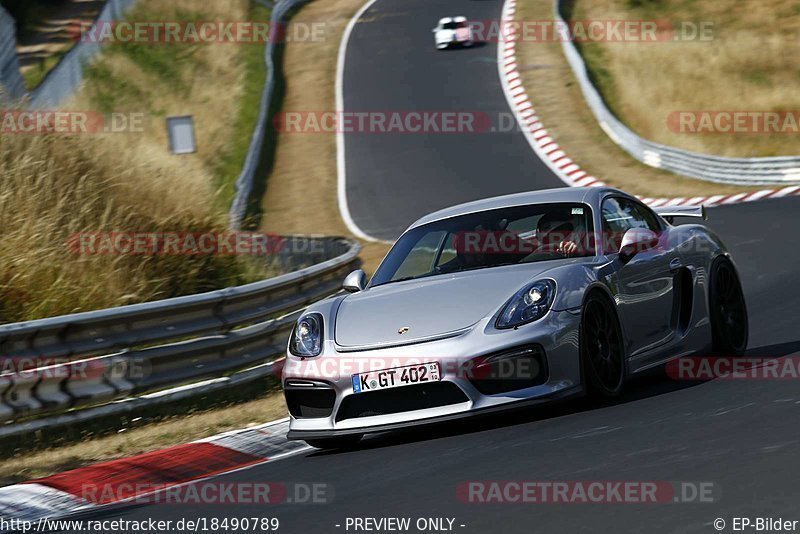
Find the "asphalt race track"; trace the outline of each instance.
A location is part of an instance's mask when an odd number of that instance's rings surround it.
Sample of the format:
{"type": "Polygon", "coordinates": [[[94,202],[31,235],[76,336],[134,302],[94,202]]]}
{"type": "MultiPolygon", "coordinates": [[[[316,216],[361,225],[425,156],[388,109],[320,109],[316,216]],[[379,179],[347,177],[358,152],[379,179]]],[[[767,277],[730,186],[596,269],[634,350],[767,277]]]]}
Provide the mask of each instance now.
{"type": "MultiPolygon", "coordinates": [[[[713,520],[723,518],[730,532],[733,516],[800,518],[800,460],[800,387],[795,380],[758,380],[679,383],[655,373],[632,381],[622,401],[596,407],[581,398],[550,406],[366,439],[359,450],[335,453],[308,451],[285,459],[218,477],[218,482],[312,482],[328,484],[333,498],[329,504],[285,504],[273,506],[198,506],[174,504],[119,506],[87,517],[143,520],[206,517],[279,517],[281,533],[342,533],[349,517],[452,517],[457,532],[491,533],[610,532],[714,532],[713,520]],[[458,484],[475,480],[588,480],[709,482],[714,485],[717,502],[682,504],[468,504],[457,499],[458,484]]],[[[367,233],[390,238],[423,212],[472,198],[558,185],[519,133],[503,135],[351,136],[347,138],[348,194],[355,220],[367,233]]],[[[486,19],[499,17],[500,1],[381,0],[369,10],[349,42],[346,94],[347,109],[506,109],[495,68],[493,46],[439,53],[434,50],[430,30],[438,17],[451,13],[486,19]]],[[[788,198],[711,209],[709,223],[732,249],[742,277],[751,319],[750,354],[758,356],[800,355],[800,329],[798,325],[800,253],[798,247],[800,198],[788,198]]]]}
{"type": "Polygon", "coordinates": [[[486,197],[565,185],[533,153],[523,134],[516,130],[507,131],[499,117],[511,115],[498,75],[496,42],[481,43],[471,49],[435,50],[432,29],[442,16],[464,15],[470,20],[499,20],[502,3],[498,0],[407,0],[395,1],[379,0],[366,11],[352,33],[346,54],[343,89],[344,111],[404,112],[408,111],[476,113],[479,118],[489,117],[496,131],[484,130],[474,133],[350,133],[345,135],[345,159],[348,203],[353,220],[368,235],[384,239],[394,239],[418,217],[450,205],[486,197]]]}
{"type": "MultiPolygon", "coordinates": [[[[281,533],[341,533],[347,517],[455,517],[459,532],[710,532],[713,519],[737,516],[800,518],[798,511],[800,464],[795,453],[800,443],[800,390],[796,381],[714,381],[688,385],[655,375],[633,381],[621,402],[597,407],[580,398],[557,405],[366,439],[360,450],[338,453],[308,452],[218,478],[219,483],[316,482],[332,487],[333,502],[324,505],[234,506],[170,504],[118,507],[89,517],[141,520],[216,517],[275,516],[281,520],[281,533]],[[722,497],[713,503],[638,505],[558,504],[465,504],[456,497],[459,483],[475,480],[602,480],[711,482],[722,497]]],[[[800,261],[796,243],[775,237],[800,233],[800,220],[785,217],[782,224],[772,223],[778,213],[788,214],[799,208],[796,200],[788,199],[710,209],[710,222],[732,248],[742,274],[751,317],[751,355],[766,356],[799,354],[800,340],[795,311],[800,304],[800,289],[793,279],[800,261]]]]}

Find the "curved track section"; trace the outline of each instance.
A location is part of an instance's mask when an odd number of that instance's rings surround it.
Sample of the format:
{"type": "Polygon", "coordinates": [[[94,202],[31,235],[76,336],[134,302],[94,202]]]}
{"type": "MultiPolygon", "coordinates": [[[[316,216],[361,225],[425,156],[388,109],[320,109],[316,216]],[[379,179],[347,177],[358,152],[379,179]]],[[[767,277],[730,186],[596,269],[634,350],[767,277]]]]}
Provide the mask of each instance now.
{"type": "Polygon", "coordinates": [[[501,15],[502,0],[475,0],[464,2],[449,0],[379,0],[368,8],[353,27],[344,56],[342,112],[463,112],[475,114],[481,124],[487,119],[492,123],[488,127],[454,133],[380,133],[368,131],[344,134],[343,165],[346,201],[353,221],[365,234],[382,239],[394,239],[410,224],[425,214],[454,204],[491,196],[563,186],[563,182],[541,161],[534,156],[524,135],[517,128],[509,129],[507,121],[512,115],[504,95],[497,68],[497,42],[479,43],[476,47],[439,51],[435,49],[431,30],[442,16],[465,15],[469,20],[498,21],[501,15]]]}
{"type": "MultiPolygon", "coordinates": [[[[737,381],[718,380],[697,384],[678,383],[655,375],[634,380],[622,401],[597,407],[581,399],[546,407],[365,439],[360,450],[336,453],[311,451],[215,479],[222,484],[261,484],[269,482],[295,482],[327,484],[328,504],[283,504],[275,506],[163,504],[117,507],[89,516],[93,519],[162,520],[256,516],[275,516],[281,520],[281,533],[344,533],[347,517],[455,517],[456,532],[552,533],[565,532],[710,532],[713,519],[747,515],[799,519],[796,504],[800,498],[797,419],[800,415],[800,391],[797,380],[737,381]],[[712,483],[722,499],[713,503],[637,505],[468,504],[459,499],[458,488],[463,482],[480,480],[687,481],[712,483]]],[[[800,233],[800,220],[789,218],[800,206],[797,198],[711,209],[711,224],[729,244],[738,262],[751,315],[751,356],[800,355],[796,310],[800,304],[800,288],[792,282],[800,265],[800,253],[792,246],[781,246],[780,236],[800,233]]]]}
{"type": "MultiPolygon", "coordinates": [[[[718,380],[701,383],[681,383],[655,375],[635,379],[621,401],[597,406],[580,399],[546,407],[366,439],[359,450],[338,453],[308,452],[217,478],[218,483],[312,482],[328,484],[328,504],[234,505],[223,506],[160,504],[120,507],[90,516],[94,519],[162,519],[273,516],[281,519],[280,533],[346,532],[347,517],[451,517],[455,532],[714,532],[713,520],[723,518],[730,528],[733,516],[800,518],[797,453],[800,392],[797,380],[718,380]],[[460,484],[478,480],[687,481],[712,483],[722,497],[714,503],[638,505],[468,504],[458,498],[460,484]]],[[[391,239],[416,216],[436,208],[477,197],[561,184],[535,157],[522,135],[385,136],[347,135],[348,196],[356,221],[372,234],[391,239]]],[[[430,28],[440,15],[462,13],[471,18],[497,18],[501,2],[494,0],[380,0],[367,12],[350,40],[345,91],[347,109],[504,109],[491,47],[436,53],[431,44],[430,28]]],[[[751,319],[751,356],[800,355],[800,333],[797,328],[800,288],[795,279],[800,269],[798,197],[711,208],[709,223],[730,246],[741,273],[751,319]]]]}

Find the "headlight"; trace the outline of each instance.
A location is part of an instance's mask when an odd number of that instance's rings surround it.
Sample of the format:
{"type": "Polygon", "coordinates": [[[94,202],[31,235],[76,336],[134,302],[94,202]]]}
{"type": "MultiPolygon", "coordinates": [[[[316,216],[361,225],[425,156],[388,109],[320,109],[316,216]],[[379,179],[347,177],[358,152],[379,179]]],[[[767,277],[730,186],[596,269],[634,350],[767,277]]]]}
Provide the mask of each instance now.
{"type": "Polygon", "coordinates": [[[541,280],[529,285],[518,292],[504,306],[496,322],[496,328],[501,329],[513,328],[542,318],[549,310],[553,302],[555,294],[555,283],[551,280],[541,280]]]}
{"type": "Polygon", "coordinates": [[[317,313],[312,313],[304,316],[299,319],[292,333],[289,345],[290,352],[294,355],[304,357],[312,357],[317,356],[321,353],[322,345],[322,333],[323,325],[322,316],[317,313]]]}

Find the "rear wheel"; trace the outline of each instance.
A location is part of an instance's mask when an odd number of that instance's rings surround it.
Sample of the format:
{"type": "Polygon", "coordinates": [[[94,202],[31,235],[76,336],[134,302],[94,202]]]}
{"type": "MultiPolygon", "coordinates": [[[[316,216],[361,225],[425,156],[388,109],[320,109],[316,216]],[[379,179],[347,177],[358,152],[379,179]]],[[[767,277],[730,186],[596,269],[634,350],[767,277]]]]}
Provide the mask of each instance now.
{"type": "Polygon", "coordinates": [[[355,447],[359,443],[363,436],[360,434],[354,434],[356,435],[351,435],[333,438],[326,438],[305,440],[306,443],[312,447],[325,450],[348,449],[355,447]]]}
{"type": "Polygon", "coordinates": [[[595,291],[586,300],[582,314],[580,349],[584,384],[589,394],[596,397],[611,398],[619,396],[622,390],[625,374],[625,352],[621,329],[616,312],[609,299],[595,291]]]}
{"type": "Polygon", "coordinates": [[[740,281],[735,269],[730,261],[726,258],[719,258],[713,264],[711,270],[709,294],[710,318],[712,334],[712,351],[719,354],[740,355],[744,353],[747,347],[749,331],[747,310],[740,281]]]}

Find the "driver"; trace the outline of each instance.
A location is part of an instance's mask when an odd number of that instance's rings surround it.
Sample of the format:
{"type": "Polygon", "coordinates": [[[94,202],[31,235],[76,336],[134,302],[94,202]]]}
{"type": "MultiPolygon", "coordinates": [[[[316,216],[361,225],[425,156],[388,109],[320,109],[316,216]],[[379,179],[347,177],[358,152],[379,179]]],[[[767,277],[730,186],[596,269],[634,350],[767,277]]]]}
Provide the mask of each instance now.
{"type": "Polygon", "coordinates": [[[568,212],[559,210],[550,212],[541,217],[537,224],[537,239],[539,243],[539,252],[553,252],[568,257],[577,255],[579,251],[579,239],[578,230],[580,229],[582,217],[573,215],[568,212]]]}

